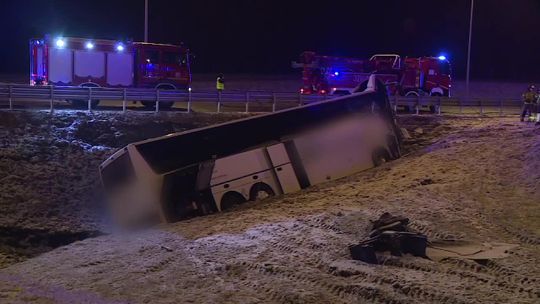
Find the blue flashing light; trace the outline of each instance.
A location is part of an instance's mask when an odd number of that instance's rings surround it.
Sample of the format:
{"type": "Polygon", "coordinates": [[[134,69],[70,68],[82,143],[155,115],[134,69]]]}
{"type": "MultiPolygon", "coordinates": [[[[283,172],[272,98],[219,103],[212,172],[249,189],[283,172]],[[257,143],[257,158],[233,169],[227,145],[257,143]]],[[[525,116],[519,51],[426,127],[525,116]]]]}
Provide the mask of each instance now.
{"type": "Polygon", "coordinates": [[[65,40],[61,38],[57,38],[55,42],[56,47],[60,48],[64,48],[66,44],[65,40]]]}
{"type": "Polygon", "coordinates": [[[335,71],[334,74],[334,76],[339,76],[340,73],[337,71],[335,71]]]}
{"type": "Polygon", "coordinates": [[[94,48],[94,44],[91,42],[87,42],[85,46],[87,50],[88,49],[90,50],[94,48]]]}
{"type": "Polygon", "coordinates": [[[442,61],[443,61],[447,59],[446,56],[442,55],[437,58],[442,61]]]}
{"type": "Polygon", "coordinates": [[[123,44],[122,43],[118,43],[116,47],[116,49],[119,53],[120,52],[124,51],[125,48],[123,44]]]}

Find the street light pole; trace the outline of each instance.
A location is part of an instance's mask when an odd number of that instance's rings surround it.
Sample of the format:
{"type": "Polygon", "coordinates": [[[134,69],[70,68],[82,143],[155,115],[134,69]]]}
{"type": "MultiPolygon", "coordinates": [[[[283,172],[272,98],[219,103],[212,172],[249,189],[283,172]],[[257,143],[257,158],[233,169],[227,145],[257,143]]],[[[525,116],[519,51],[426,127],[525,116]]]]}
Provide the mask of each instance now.
{"type": "Polygon", "coordinates": [[[144,42],[148,42],[148,0],[145,0],[145,12],[144,29],[144,42]]]}
{"type": "Polygon", "coordinates": [[[474,5],[474,0],[471,0],[470,20],[469,29],[468,51],[467,60],[466,82],[466,97],[467,101],[469,99],[470,87],[470,66],[471,56],[472,36],[473,23],[474,5]]]}

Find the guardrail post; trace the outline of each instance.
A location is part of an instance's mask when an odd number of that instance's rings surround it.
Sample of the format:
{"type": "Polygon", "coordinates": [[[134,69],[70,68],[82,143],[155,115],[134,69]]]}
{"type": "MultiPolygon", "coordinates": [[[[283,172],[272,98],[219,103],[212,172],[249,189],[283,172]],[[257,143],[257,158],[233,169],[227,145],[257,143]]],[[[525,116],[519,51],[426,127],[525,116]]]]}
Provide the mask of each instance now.
{"type": "Polygon", "coordinates": [[[500,108],[499,115],[502,116],[503,116],[503,101],[501,98],[500,103],[500,108]]]}
{"type": "Polygon", "coordinates": [[[393,109],[394,107],[394,112],[397,113],[397,107],[398,99],[397,95],[398,94],[394,95],[394,104],[393,109]]]}
{"type": "Polygon", "coordinates": [[[50,113],[52,114],[54,111],[54,88],[51,84],[50,89],[50,113]]]}
{"type": "Polygon", "coordinates": [[[417,101],[415,107],[416,115],[417,115],[421,114],[419,113],[420,107],[420,101],[421,97],[419,94],[417,97],[417,101]]]}
{"type": "Polygon", "coordinates": [[[188,91],[188,99],[187,112],[189,113],[191,112],[192,100],[192,92],[191,87],[188,91]]]}
{"type": "Polygon", "coordinates": [[[160,91],[158,88],[156,91],[156,100],[155,113],[158,113],[159,111],[160,95],[160,91]]]}
{"type": "Polygon", "coordinates": [[[12,94],[12,85],[9,85],[9,98],[8,96],[9,104],[9,110],[13,110],[12,94]]]}
{"type": "Polygon", "coordinates": [[[440,117],[441,113],[442,102],[441,99],[443,98],[439,97],[438,98],[438,104],[437,115],[439,115],[440,117]]]}
{"type": "Polygon", "coordinates": [[[92,102],[92,87],[88,87],[88,102],[87,100],[88,111],[92,111],[91,100],[92,102]]]}
{"type": "Polygon", "coordinates": [[[302,93],[299,93],[299,104],[297,105],[302,106],[303,104],[303,97],[302,93]]]}
{"type": "Polygon", "coordinates": [[[250,95],[249,91],[247,91],[246,94],[245,110],[245,113],[249,113],[249,109],[250,95]]]}
{"type": "Polygon", "coordinates": [[[220,113],[221,111],[221,105],[222,97],[222,93],[219,89],[218,94],[218,98],[217,109],[217,113],[220,113]]]}
{"type": "Polygon", "coordinates": [[[375,104],[373,101],[371,104],[371,113],[374,113],[375,111],[375,104]]]}
{"type": "Polygon", "coordinates": [[[277,100],[275,92],[271,93],[274,95],[272,95],[273,101],[272,108],[272,112],[275,112],[276,110],[276,102],[277,100]]]}
{"type": "Polygon", "coordinates": [[[482,115],[484,114],[482,101],[480,98],[479,100],[480,114],[482,115]]]}
{"type": "Polygon", "coordinates": [[[127,90],[125,87],[123,90],[123,97],[122,112],[125,113],[126,111],[127,94],[127,90]]]}
{"type": "Polygon", "coordinates": [[[463,114],[463,101],[462,99],[458,99],[458,101],[460,109],[460,114],[463,114]]]}

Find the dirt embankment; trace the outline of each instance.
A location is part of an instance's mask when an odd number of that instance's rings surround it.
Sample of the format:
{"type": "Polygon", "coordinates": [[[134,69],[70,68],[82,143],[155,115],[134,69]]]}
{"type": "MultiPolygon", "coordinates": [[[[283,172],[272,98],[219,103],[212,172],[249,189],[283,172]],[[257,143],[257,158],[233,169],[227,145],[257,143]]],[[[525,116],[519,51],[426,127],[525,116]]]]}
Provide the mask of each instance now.
{"type": "MultiPolygon", "coordinates": [[[[40,303],[48,301],[69,303],[71,299],[86,299],[98,303],[170,303],[174,302],[207,303],[348,303],[367,302],[390,303],[537,303],[540,299],[540,225],[540,172],[539,168],[540,128],[516,122],[515,118],[496,118],[424,117],[407,116],[400,118],[412,137],[406,143],[407,156],[374,169],[346,178],[314,187],[289,196],[244,205],[230,212],[195,218],[131,236],[108,235],[77,242],[4,269],[0,273],[0,297],[15,302],[25,299],[29,302],[40,303]],[[385,211],[410,217],[412,227],[428,235],[430,240],[444,239],[517,243],[520,247],[509,252],[510,257],[479,264],[461,259],[450,259],[440,262],[411,257],[385,257],[383,265],[370,265],[350,260],[347,245],[357,242],[369,231],[370,221],[385,211]]],[[[108,154],[95,147],[85,147],[84,151],[108,154]]],[[[95,225],[90,216],[74,217],[95,225]]]]}
{"type": "Polygon", "coordinates": [[[84,112],[60,111],[51,116],[45,112],[5,112],[0,112],[0,210],[0,265],[15,262],[62,245],[91,236],[99,235],[105,228],[98,170],[99,164],[118,148],[132,142],[225,121],[239,117],[235,115],[192,114],[154,115],[138,113],[123,115],[112,113],[100,113],[88,114],[84,112]]]}

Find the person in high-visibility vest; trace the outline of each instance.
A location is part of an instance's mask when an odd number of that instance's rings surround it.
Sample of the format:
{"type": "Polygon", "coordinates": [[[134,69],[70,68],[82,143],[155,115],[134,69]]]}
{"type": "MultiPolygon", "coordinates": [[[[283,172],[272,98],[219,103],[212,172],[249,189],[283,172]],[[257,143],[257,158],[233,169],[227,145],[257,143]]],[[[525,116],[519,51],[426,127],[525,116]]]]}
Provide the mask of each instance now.
{"type": "Polygon", "coordinates": [[[530,85],[528,89],[522,96],[523,102],[524,102],[521,115],[521,119],[519,119],[523,122],[526,116],[530,118],[533,114],[533,109],[534,105],[536,102],[537,97],[534,85],[530,85]]]}
{"type": "Polygon", "coordinates": [[[540,125],[540,87],[537,91],[536,98],[536,103],[534,108],[536,125],[540,125]]]}
{"type": "Polygon", "coordinates": [[[224,79],[223,74],[219,74],[216,81],[216,89],[219,91],[217,92],[222,92],[225,88],[224,79]]]}

